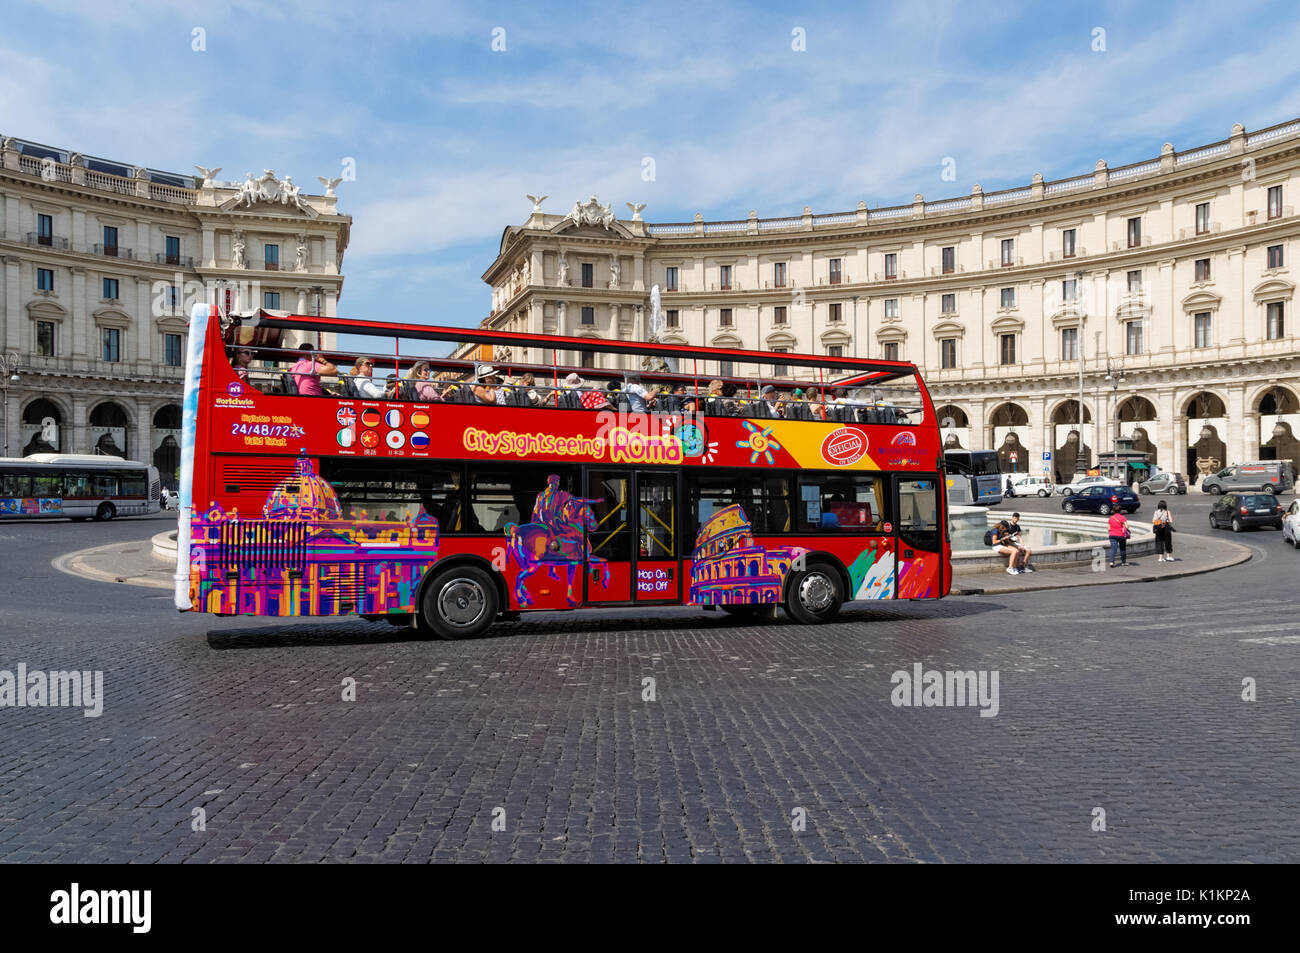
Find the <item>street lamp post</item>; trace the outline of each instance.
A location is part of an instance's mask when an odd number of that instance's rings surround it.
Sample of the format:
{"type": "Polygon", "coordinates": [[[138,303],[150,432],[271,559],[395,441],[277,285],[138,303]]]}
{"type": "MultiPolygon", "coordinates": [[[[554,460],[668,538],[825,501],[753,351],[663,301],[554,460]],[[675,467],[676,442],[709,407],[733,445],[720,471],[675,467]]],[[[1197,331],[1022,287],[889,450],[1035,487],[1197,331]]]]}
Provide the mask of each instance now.
{"type": "Polygon", "coordinates": [[[4,456],[8,458],[10,448],[8,425],[8,390],[10,385],[19,381],[18,371],[20,360],[18,355],[13,352],[6,353],[0,365],[0,400],[3,404],[3,418],[2,423],[4,434],[4,456]]]}
{"type": "Polygon", "coordinates": [[[1087,467],[1087,459],[1083,437],[1084,433],[1082,416],[1084,407],[1084,358],[1083,329],[1084,313],[1079,301],[1079,289],[1083,275],[1082,271],[1075,271],[1074,297],[1077,319],[1076,343],[1078,348],[1079,368],[1079,391],[1077,412],[1078,440],[1075,472],[1081,474],[1085,472],[1087,467]]]}
{"type": "Polygon", "coordinates": [[[1118,426],[1119,422],[1117,396],[1119,385],[1125,381],[1124,368],[1122,358],[1117,368],[1113,368],[1108,358],[1106,368],[1106,382],[1112,385],[1112,397],[1111,402],[1114,407],[1112,414],[1114,421],[1114,427],[1112,441],[1112,451],[1118,453],[1118,426]]]}

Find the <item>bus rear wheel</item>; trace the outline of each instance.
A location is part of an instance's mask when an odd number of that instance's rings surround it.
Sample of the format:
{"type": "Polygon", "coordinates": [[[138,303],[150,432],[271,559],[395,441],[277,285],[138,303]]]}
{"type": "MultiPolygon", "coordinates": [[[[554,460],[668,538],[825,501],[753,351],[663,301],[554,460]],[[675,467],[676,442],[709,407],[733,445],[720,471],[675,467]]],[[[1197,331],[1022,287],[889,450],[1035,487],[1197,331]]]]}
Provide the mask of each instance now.
{"type": "Polygon", "coordinates": [[[816,563],[793,573],[788,584],[786,610],[795,621],[804,624],[816,624],[830,622],[837,616],[843,601],[841,581],[837,572],[831,567],[823,563],[816,563]]]}
{"type": "Polygon", "coordinates": [[[486,571],[476,566],[462,566],[445,569],[429,582],[423,595],[419,622],[421,629],[447,640],[470,639],[481,635],[494,623],[498,609],[498,596],[495,583],[486,571]]]}
{"type": "Polygon", "coordinates": [[[116,513],[115,507],[111,503],[105,502],[100,504],[96,511],[95,518],[98,521],[107,521],[111,520],[115,517],[116,513]]]}

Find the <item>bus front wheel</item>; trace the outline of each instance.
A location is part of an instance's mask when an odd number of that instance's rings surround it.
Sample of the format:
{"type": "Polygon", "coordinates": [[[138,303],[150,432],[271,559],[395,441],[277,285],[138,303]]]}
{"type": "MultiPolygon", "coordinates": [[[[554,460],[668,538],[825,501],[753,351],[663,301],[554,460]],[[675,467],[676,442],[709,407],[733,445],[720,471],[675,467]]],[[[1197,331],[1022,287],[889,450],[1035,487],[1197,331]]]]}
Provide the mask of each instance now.
{"type": "Polygon", "coordinates": [[[99,521],[105,521],[112,520],[116,514],[115,508],[112,503],[105,502],[100,504],[96,511],[95,519],[99,521]]]}
{"type": "Polygon", "coordinates": [[[476,566],[462,566],[447,569],[431,580],[425,590],[421,605],[420,627],[441,638],[451,640],[475,638],[483,634],[494,622],[498,611],[498,597],[495,583],[486,571],[476,566]]]}
{"type": "Polygon", "coordinates": [[[792,575],[787,592],[786,610],[795,621],[805,624],[814,624],[830,622],[837,616],[843,601],[841,581],[837,572],[825,563],[814,563],[805,569],[797,571],[792,575]]]}

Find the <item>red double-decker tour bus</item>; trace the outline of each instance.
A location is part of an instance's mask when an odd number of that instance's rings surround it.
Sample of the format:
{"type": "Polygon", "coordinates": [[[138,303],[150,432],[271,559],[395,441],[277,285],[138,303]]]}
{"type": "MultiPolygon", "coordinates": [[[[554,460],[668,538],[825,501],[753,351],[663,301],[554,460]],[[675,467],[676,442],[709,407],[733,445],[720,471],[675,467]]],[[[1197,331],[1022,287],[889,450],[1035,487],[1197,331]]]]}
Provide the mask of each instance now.
{"type": "Polygon", "coordinates": [[[451,638],[471,637],[524,612],[588,607],[693,605],[754,619],[770,619],[778,606],[799,623],[829,622],[849,600],[942,598],[952,585],[940,436],[929,394],[915,365],[895,362],[774,353],[255,312],[230,316],[201,305],[192,314],[184,402],[177,605],[183,611],[272,616],[361,615],[451,638]],[[454,357],[419,356],[431,342],[450,342],[454,357]],[[335,343],[341,336],[376,344],[373,351],[344,350],[335,343]]]}

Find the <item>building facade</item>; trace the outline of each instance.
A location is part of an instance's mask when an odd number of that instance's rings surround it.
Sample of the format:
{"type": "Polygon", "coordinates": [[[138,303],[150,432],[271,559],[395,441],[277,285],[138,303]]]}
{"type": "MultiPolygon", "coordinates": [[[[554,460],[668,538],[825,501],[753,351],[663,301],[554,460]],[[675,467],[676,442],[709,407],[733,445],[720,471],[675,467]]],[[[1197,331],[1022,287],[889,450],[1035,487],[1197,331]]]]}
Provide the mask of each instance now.
{"type": "Polygon", "coordinates": [[[0,137],[0,315],[3,351],[4,456],[19,456],[39,452],[102,452],[155,463],[166,486],[173,485],[179,457],[180,405],[190,306],[204,300],[230,310],[258,307],[334,316],[343,280],[341,266],[352,219],[338,213],[332,185],[323,196],[302,194],[289,175],[279,180],[270,170],[239,185],[213,180],[216,169],[192,176],[161,172],[8,137],[0,137]]]}
{"type": "MultiPolygon", "coordinates": [[[[950,445],[998,450],[1005,469],[1072,476],[1079,439],[1090,461],[1124,437],[1152,453],[1159,466],[1189,474],[1248,459],[1288,457],[1300,468],[1300,337],[1296,332],[1293,262],[1300,249],[1295,189],[1300,186],[1300,120],[1249,133],[1238,124],[1223,141],[1180,153],[1167,143],[1158,157],[1112,169],[1102,160],[1086,175],[1048,182],[1038,175],[1025,187],[926,202],[918,193],[911,205],[792,217],[715,222],[648,224],[630,202],[631,218],[619,218],[593,196],[564,215],[546,214],[537,200],[526,223],[505,229],[497,258],[482,278],[492,287],[492,311],[483,326],[536,333],[649,340],[651,286],[661,289],[664,342],[826,354],[906,360],[923,368],[950,445]]],[[[550,364],[549,352],[495,357],[550,364]]],[[[752,369],[702,368],[702,374],[752,369]]]]}

